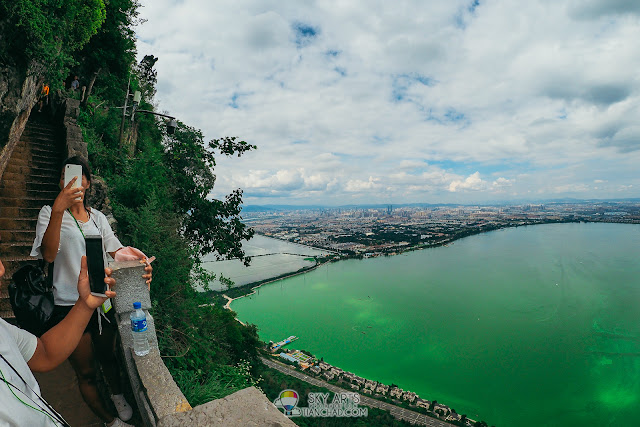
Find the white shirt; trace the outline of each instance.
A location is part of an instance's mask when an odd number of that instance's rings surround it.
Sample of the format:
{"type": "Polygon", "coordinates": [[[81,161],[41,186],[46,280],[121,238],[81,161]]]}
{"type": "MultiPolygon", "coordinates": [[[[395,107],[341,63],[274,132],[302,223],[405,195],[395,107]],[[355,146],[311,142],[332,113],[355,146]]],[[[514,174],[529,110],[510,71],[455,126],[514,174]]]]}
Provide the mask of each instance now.
{"type": "MultiPolygon", "coordinates": [[[[81,257],[86,255],[86,250],[84,238],[78,226],[80,226],[85,236],[92,235],[101,235],[103,240],[103,254],[106,267],[107,263],[106,253],[116,251],[123,246],[113,232],[105,215],[96,209],[91,208],[89,221],[85,223],[74,220],[73,216],[67,211],[64,212],[60,232],[60,243],[54,263],[53,280],[53,287],[54,301],[56,305],[67,306],[74,305],[78,298],[77,283],[81,265],[81,257]]],[[[49,224],[51,212],[51,207],[46,205],[40,211],[36,228],[36,235],[30,255],[42,259],[41,245],[43,237],[49,224]]]]}
{"type": "Polygon", "coordinates": [[[43,413],[24,405],[20,400],[34,407],[46,407],[34,393],[40,394],[39,386],[27,364],[35,352],[37,345],[37,338],[28,332],[9,324],[0,318],[0,352],[23,378],[28,386],[23,381],[4,360],[0,357],[0,426],[24,426],[35,427],[44,426],[48,427],[58,425],[43,413]],[[16,387],[9,386],[2,378],[16,387]]]}

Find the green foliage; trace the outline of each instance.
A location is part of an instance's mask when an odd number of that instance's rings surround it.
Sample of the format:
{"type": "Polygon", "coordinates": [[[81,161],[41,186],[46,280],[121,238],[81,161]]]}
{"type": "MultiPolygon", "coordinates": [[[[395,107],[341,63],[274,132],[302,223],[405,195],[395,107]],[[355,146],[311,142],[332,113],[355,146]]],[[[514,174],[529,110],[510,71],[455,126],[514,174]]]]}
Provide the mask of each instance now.
{"type": "MultiPolygon", "coordinates": [[[[255,326],[244,326],[235,320],[235,314],[219,305],[212,306],[207,293],[197,292],[194,287],[206,288],[213,277],[201,266],[200,255],[215,250],[221,256],[243,257],[240,240],[250,237],[253,233],[242,224],[240,214],[241,192],[237,191],[222,201],[206,199],[216,180],[212,171],[215,161],[212,145],[230,155],[250,148],[244,141],[236,143],[234,138],[224,138],[222,143],[212,143],[207,149],[201,131],[181,123],[175,136],[166,136],[163,122],[153,116],[137,114],[133,131],[135,149],[130,157],[118,141],[121,110],[115,109],[110,101],[98,96],[111,88],[100,88],[81,112],[79,121],[88,144],[90,158],[93,170],[107,182],[114,215],[118,221],[117,233],[123,243],[139,248],[150,256],[156,256],[151,292],[153,311],[160,350],[166,364],[192,405],[223,396],[253,384],[250,368],[259,364],[257,349],[260,344],[255,326]]],[[[134,89],[150,82],[140,83],[135,74],[131,84],[134,89]]],[[[151,104],[142,103],[141,108],[152,110],[151,104]]],[[[99,85],[109,80],[101,79],[99,85]]]]}
{"type": "Polygon", "coordinates": [[[110,0],[107,4],[106,23],[76,57],[85,73],[102,70],[87,103],[82,106],[78,121],[88,145],[89,159],[95,174],[106,180],[114,215],[118,222],[116,231],[123,244],[138,247],[150,256],[156,256],[151,295],[159,347],[166,365],[193,406],[255,384],[251,372],[259,363],[257,350],[260,344],[255,326],[244,326],[235,320],[235,314],[219,305],[210,305],[209,293],[197,292],[196,287],[206,289],[214,277],[201,266],[200,255],[215,251],[219,257],[235,257],[248,261],[241,249],[241,240],[250,238],[254,232],[241,223],[241,193],[239,189],[222,200],[207,199],[215,183],[215,152],[230,156],[256,147],[228,136],[205,144],[201,131],[181,123],[175,135],[167,136],[164,121],[152,115],[136,114],[134,122],[126,121],[127,138],[123,145],[119,139],[122,110],[113,108],[122,105],[130,75],[131,90],[142,90],[148,99],[140,104],[140,109],[154,110],[149,102],[155,91],[156,74],[152,67],[158,59],[148,54],[138,66],[134,64],[134,41],[132,27],[136,22],[138,2],[131,0],[110,0]]]}
{"type": "Polygon", "coordinates": [[[242,191],[238,189],[226,196],[224,200],[207,199],[216,181],[213,172],[215,164],[214,152],[218,150],[228,156],[235,154],[239,155],[256,147],[243,141],[238,141],[235,137],[212,140],[207,147],[204,143],[202,132],[179,121],[174,135],[167,137],[165,141],[166,161],[170,169],[171,179],[180,191],[174,195],[177,212],[184,215],[183,234],[197,247],[200,255],[214,252],[223,259],[238,258],[245,261],[247,266],[251,259],[245,256],[240,241],[250,239],[254,232],[243,224],[240,217],[242,191]]]}
{"type": "Polygon", "coordinates": [[[152,55],[145,55],[144,57],[137,66],[135,70],[137,78],[140,83],[140,88],[143,98],[148,99],[152,99],[155,95],[156,91],[155,86],[157,82],[157,73],[153,68],[158,59],[158,58],[152,55]]]}
{"type": "Polygon", "coordinates": [[[251,374],[251,366],[249,362],[243,360],[232,366],[220,366],[215,372],[205,373],[201,370],[194,371],[190,370],[176,370],[173,375],[174,379],[181,389],[192,406],[196,406],[210,401],[216,399],[224,397],[236,391],[252,386],[259,387],[260,379],[254,380],[251,374]]]}
{"type": "Polygon", "coordinates": [[[94,77],[94,73],[99,76],[101,84],[96,87],[97,94],[117,106],[124,98],[127,82],[132,65],[135,61],[135,33],[133,28],[137,22],[139,4],[137,0],[108,0],[105,7],[106,19],[104,23],[82,50],[78,51],[75,57],[78,66],[76,72],[81,76],[81,80],[86,81],[94,77]]]}
{"type": "Polygon", "coordinates": [[[98,30],[106,18],[105,4],[103,0],[12,0],[0,2],[0,15],[3,26],[3,39],[0,45],[0,62],[16,64],[27,67],[34,61],[42,65],[47,72],[46,78],[56,87],[66,71],[66,67],[73,63],[72,54],[86,44],[98,30]]]}

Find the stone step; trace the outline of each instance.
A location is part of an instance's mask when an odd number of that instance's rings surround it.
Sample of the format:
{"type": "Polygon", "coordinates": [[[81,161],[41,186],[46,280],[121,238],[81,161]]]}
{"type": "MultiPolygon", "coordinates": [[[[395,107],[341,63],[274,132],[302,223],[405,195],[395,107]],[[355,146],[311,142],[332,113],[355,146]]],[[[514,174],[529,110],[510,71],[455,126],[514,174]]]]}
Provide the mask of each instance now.
{"type": "Polygon", "coordinates": [[[4,192],[0,192],[3,195],[0,198],[0,206],[7,206],[21,208],[36,208],[40,209],[45,205],[49,205],[51,206],[57,195],[53,197],[47,196],[40,196],[24,197],[23,194],[18,195],[17,197],[4,194],[4,192]]]}
{"type": "MultiPolygon", "coordinates": [[[[59,176],[57,173],[53,172],[42,171],[37,169],[28,175],[28,181],[32,182],[51,183],[57,184],[59,181],[59,176]]],[[[2,177],[2,181],[26,181],[26,175],[21,173],[9,172],[5,171],[2,177]]]]}
{"type": "Polygon", "coordinates": [[[34,149],[40,151],[52,151],[59,152],[61,147],[59,145],[55,140],[29,141],[31,140],[21,140],[20,143],[21,145],[29,147],[30,149],[34,149]]]}
{"type": "Polygon", "coordinates": [[[57,134],[50,132],[46,134],[36,134],[30,133],[25,130],[18,141],[23,144],[27,141],[31,141],[35,143],[40,143],[48,141],[58,141],[60,140],[57,134]]]}
{"type": "MultiPolygon", "coordinates": [[[[23,188],[18,185],[12,186],[8,183],[9,187],[4,187],[0,189],[0,193],[2,196],[0,199],[5,197],[10,198],[25,198],[26,184],[23,188]]],[[[26,193],[27,199],[36,198],[46,201],[55,200],[60,191],[58,190],[49,190],[35,191],[33,192],[26,193]]],[[[19,206],[32,207],[32,205],[20,203],[11,203],[5,204],[0,202],[0,206],[19,206]]]]}
{"type": "Polygon", "coordinates": [[[26,264],[38,264],[38,259],[34,257],[26,256],[22,257],[6,257],[2,258],[3,265],[5,266],[5,273],[4,278],[10,280],[15,271],[16,271],[21,267],[26,264]]]}
{"type": "Polygon", "coordinates": [[[0,257],[6,269],[5,277],[0,282],[0,315],[4,318],[14,318],[7,296],[7,286],[13,273],[26,263],[37,263],[36,259],[29,256],[35,235],[38,214],[43,205],[51,205],[59,193],[59,184],[61,165],[65,149],[59,142],[62,135],[59,128],[54,126],[42,115],[35,115],[29,120],[20,140],[14,150],[0,181],[0,257]]]}
{"type": "Polygon", "coordinates": [[[2,255],[2,257],[28,257],[31,251],[31,248],[33,243],[33,239],[35,239],[35,230],[33,233],[31,242],[4,242],[0,243],[0,252],[2,255]]]}
{"type": "Polygon", "coordinates": [[[5,169],[5,173],[13,173],[25,175],[38,171],[39,173],[50,175],[48,174],[58,175],[60,172],[60,168],[54,163],[47,164],[39,166],[32,165],[28,164],[22,164],[10,163],[5,169]]]}
{"type": "Polygon", "coordinates": [[[53,156],[58,157],[60,152],[59,147],[53,145],[49,146],[37,145],[33,145],[26,143],[15,146],[13,153],[17,155],[23,155],[27,154],[50,157],[53,156]]]}
{"type": "Polygon", "coordinates": [[[21,144],[28,145],[46,147],[52,146],[56,147],[60,146],[58,134],[54,133],[37,135],[29,135],[23,133],[19,141],[21,144]]]}
{"type": "Polygon", "coordinates": [[[5,169],[5,173],[13,173],[25,175],[30,173],[32,170],[36,170],[33,166],[25,164],[19,165],[16,164],[12,162],[10,162],[5,169]]]}
{"type": "Polygon", "coordinates": [[[34,169],[29,173],[24,173],[12,171],[5,171],[2,178],[2,182],[0,182],[0,188],[10,188],[14,186],[10,183],[36,183],[40,185],[50,184],[57,187],[59,184],[60,175],[52,170],[47,171],[47,170],[34,169]]]}
{"type": "Polygon", "coordinates": [[[11,306],[8,297],[6,298],[1,298],[0,301],[0,317],[4,319],[9,323],[11,323],[11,319],[15,320],[15,316],[12,310],[11,311],[11,306]]]}
{"type": "Polygon", "coordinates": [[[25,161],[29,164],[36,164],[50,162],[53,160],[59,163],[61,162],[61,157],[59,154],[51,153],[34,152],[21,150],[16,150],[12,155],[12,160],[25,161]]]}
{"type": "Polygon", "coordinates": [[[22,266],[29,263],[35,264],[39,261],[36,258],[28,256],[33,242],[27,244],[21,243],[22,244],[0,243],[0,253],[2,253],[2,259],[5,270],[5,275],[0,281],[0,316],[4,319],[11,319],[15,317],[10,304],[8,291],[7,287],[11,280],[12,275],[22,266]],[[11,253],[20,250],[21,255],[15,255],[11,253]]]}
{"type": "MultiPolygon", "coordinates": [[[[41,207],[31,207],[5,206],[0,206],[0,217],[19,218],[37,218],[39,214],[41,207]]],[[[0,261],[2,258],[0,253],[0,255],[0,261]]]]}
{"type": "Polygon", "coordinates": [[[56,135],[60,128],[53,126],[42,126],[34,125],[30,122],[28,122],[26,127],[23,133],[23,136],[33,136],[52,135],[56,135]]]}
{"type": "Polygon", "coordinates": [[[22,135],[30,136],[35,135],[53,135],[57,132],[57,128],[51,124],[37,123],[30,121],[28,121],[27,125],[22,135]]]}
{"type": "Polygon", "coordinates": [[[30,130],[36,129],[49,128],[53,128],[55,125],[52,123],[50,118],[32,115],[29,120],[28,122],[28,126],[30,130]]]}
{"type": "Polygon", "coordinates": [[[60,170],[60,166],[62,162],[60,158],[52,157],[40,157],[35,159],[12,157],[9,164],[13,164],[17,166],[42,167],[51,168],[55,169],[60,170]]]}
{"type": "Polygon", "coordinates": [[[32,244],[35,237],[35,224],[32,225],[34,226],[29,229],[11,229],[7,230],[3,229],[0,229],[0,237],[1,241],[8,243],[28,243],[32,244]]]}
{"type": "Polygon", "coordinates": [[[46,127],[36,128],[27,124],[27,127],[24,131],[21,137],[31,138],[36,137],[49,137],[56,134],[56,129],[50,127],[46,127]]]}
{"type": "Polygon", "coordinates": [[[57,132],[53,131],[47,131],[49,132],[35,133],[23,133],[19,141],[24,141],[34,143],[57,144],[57,132]]]}
{"type": "Polygon", "coordinates": [[[52,141],[35,143],[27,141],[20,141],[20,146],[16,145],[17,152],[20,152],[26,150],[38,153],[54,153],[57,155],[61,150],[60,146],[56,143],[52,141]]]}
{"type": "Polygon", "coordinates": [[[55,191],[60,192],[60,181],[57,181],[58,176],[51,177],[47,180],[40,180],[32,181],[30,176],[24,176],[21,178],[12,177],[12,179],[3,180],[0,184],[0,190],[4,195],[4,191],[13,188],[20,188],[29,192],[38,191],[55,191]]]}
{"type": "MultiPolygon", "coordinates": [[[[34,230],[37,222],[37,216],[28,218],[20,217],[0,217],[0,232],[3,230],[34,230]]],[[[0,255],[0,260],[2,259],[0,255]]]]}

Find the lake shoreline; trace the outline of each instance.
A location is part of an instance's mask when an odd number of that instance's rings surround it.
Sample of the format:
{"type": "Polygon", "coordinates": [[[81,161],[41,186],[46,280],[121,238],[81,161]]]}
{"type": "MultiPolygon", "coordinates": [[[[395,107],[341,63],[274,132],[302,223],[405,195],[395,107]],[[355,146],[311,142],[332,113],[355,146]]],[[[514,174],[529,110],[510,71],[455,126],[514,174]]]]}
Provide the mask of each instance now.
{"type": "MultiPolygon", "coordinates": [[[[469,240],[440,251],[417,251],[404,257],[390,257],[364,263],[353,262],[329,266],[306,277],[305,287],[301,277],[287,281],[281,286],[269,287],[254,301],[245,300],[233,307],[246,322],[259,325],[263,341],[293,334],[306,338],[301,346],[332,364],[386,384],[395,382],[404,388],[448,404],[471,415],[482,414],[498,425],[511,422],[526,412],[526,418],[541,419],[563,407],[574,408],[572,399],[562,403],[568,392],[559,392],[550,408],[536,413],[545,398],[531,391],[521,379],[515,378],[507,372],[522,372],[522,378],[538,381],[551,389],[561,383],[584,400],[597,399],[588,391],[595,387],[605,388],[634,373],[637,369],[617,362],[602,369],[599,352],[636,352],[637,345],[630,340],[623,349],[619,348],[622,337],[604,336],[591,328],[595,318],[607,330],[613,325],[624,326],[628,336],[637,336],[637,314],[601,307],[602,300],[614,307],[622,306],[640,286],[637,276],[633,275],[638,263],[631,254],[640,242],[640,229],[612,224],[582,224],[561,226],[524,227],[469,240]],[[513,389],[529,403],[518,411],[508,406],[512,395],[499,390],[513,389]],[[365,334],[350,331],[352,325],[370,325],[375,328],[365,334]],[[489,399],[485,387],[492,381],[507,385],[493,389],[489,399]],[[548,354],[543,363],[530,352],[531,347],[548,354]],[[450,385],[464,376],[464,389],[483,391],[462,393],[460,384],[450,385]],[[594,347],[585,347],[583,338],[594,335],[594,347]],[[519,344],[513,346],[509,357],[502,357],[504,345],[519,344]],[[467,360],[478,361],[485,369],[473,370],[467,360]],[[597,278],[606,277],[611,281],[626,285],[613,287],[597,278]],[[552,320],[545,316],[563,304],[552,320]],[[378,302],[372,304],[361,302],[368,295],[378,302]],[[463,339],[459,332],[463,330],[473,339],[463,339]],[[574,362],[568,363],[565,354],[571,354],[574,362]],[[452,313],[449,307],[466,307],[452,313]],[[399,367],[413,374],[403,376],[399,367]],[[392,283],[402,282],[402,287],[388,286],[392,283]],[[486,349],[479,342],[494,344],[486,349]],[[566,349],[558,350],[558,344],[567,345],[566,349]],[[425,303],[431,308],[425,316],[425,303]],[[501,321],[500,313],[510,320],[501,321]]],[[[608,419],[607,411],[595,407],[584,413],[562,415],[563,425],[579,425],[588,417],[594,420],[608,419]]],[[[631,396],[639,385],[627,382],[624,390],[631,396]]],[[[637,409],[619,408],[628,416],[638,415],[637,409]]]]}
{"type": "MultiPolygon", "coordinates": [[[[407,253],[451,245],[456,241],[469,237],[494,231],[537,225],[569,223],[579,223],[585,221],[575,220],[563,221],[551,220],[553,221],[524,223],[494,228],[481,229],[473,233],[464,233],[457,235],[435,242],[428,244],[423,243],[406,247],[400,251],[389,253],[376,253],[370,256],[358,255],[351,255],[339,252],[334,249],[310,246],[295,242],[292,242],[275,237],[259,234],[260,236],[286,243],[307,247],[312,249],[332,252],[340,257],[336,258],[331,258],[324,260],[319,264],[308,268],[304,268],[294,272],[268,278],[251,283],[232,288],[226,291],[221,290],[212,292],[216,295],[233,300],[246,296],[253,295],[256,289],[263,285],[271,283],[301,274],[303,274],[329,262],[335,262],[352,259],[360,259],[382,257],[380,256],[391,257],[407,253]],[[230,297],[226,294],[232,292],[242,292],[238,296],[230,297]]],[[[230,308],[230,301],[226,301],[225,308],[230,308]]]]}
{"type": "Polygon", "coordinates": [[[230,305],[233,301],[255,294],[257,289],[264,285],[266,285],[277,281],[282,280],[300,275],[314,270],[325,264],[334,261],[330,259],[311,267],[302,269],[292,273],[287,273],[286,275],[268,279],[266,279],[257,285],[254,283],[242,286],[234,289],[251,288],[244,294],[240,295],[236,297],[230,297],[224,293],[220,292],[223,298],[227,299],[227,303],[223,307],[226,309],[232,310],[230,305]]]}

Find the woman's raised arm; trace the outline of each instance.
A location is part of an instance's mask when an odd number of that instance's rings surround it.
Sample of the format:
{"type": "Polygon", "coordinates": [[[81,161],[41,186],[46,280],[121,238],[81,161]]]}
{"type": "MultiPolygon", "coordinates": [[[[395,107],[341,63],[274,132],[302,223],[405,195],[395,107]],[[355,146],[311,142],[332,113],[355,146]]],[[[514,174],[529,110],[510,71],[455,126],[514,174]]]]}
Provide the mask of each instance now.
{"type": "Polygon", "coordinates": [[[48,225],[41,242],[41,253],[44,260],[50,263],[55,260],[58,250],[60,242],[60,233],[63,215],[65,211],[75,203],[78,203],[78,198],[82,196],[82,189],[78,187],[72,187],[77,178],[75,176],[62,190],[57,197],[52,207],[48,225]]]}

